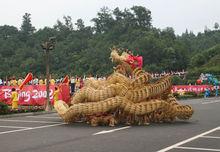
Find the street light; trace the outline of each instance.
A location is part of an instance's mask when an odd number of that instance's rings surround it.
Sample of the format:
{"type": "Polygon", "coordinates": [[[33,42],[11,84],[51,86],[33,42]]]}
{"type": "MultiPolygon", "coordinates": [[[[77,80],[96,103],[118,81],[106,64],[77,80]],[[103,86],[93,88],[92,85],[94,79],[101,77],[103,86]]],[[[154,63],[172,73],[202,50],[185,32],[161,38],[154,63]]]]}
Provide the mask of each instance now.
{"type": "Polygon", "coordinates": [[[42,49],[45,50],[46,56],[46,85],[47,99],[45,105],[45,111],[51,111],[51,107],[49,93],[49,78],[50,80],[49,75],[49,51],[54,49],[55,45],[55,37],[50,37],[48,41],[45,41],[45,42],[41,44],[42,49]]]}

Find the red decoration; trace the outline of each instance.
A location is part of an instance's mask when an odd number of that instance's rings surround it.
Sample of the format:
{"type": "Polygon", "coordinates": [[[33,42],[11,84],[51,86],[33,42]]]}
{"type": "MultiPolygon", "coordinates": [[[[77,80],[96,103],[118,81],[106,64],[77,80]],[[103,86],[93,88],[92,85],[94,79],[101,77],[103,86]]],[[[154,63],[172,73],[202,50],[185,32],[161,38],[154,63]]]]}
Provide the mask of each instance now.
{"type": "Polygon", "coordinates": [[[200,85],[201,83],[202,85],[202,80],[200,79],[199,79],[195,82],[200,85]]]}
{"type": "Polygon", "coordinates": [[[23,87],[23,86],[33,79],[33,74],[32,73],[28,73],[24,80],[19,87],[20,91],[23,87]]]}
{"type": "Polygon", "coordinates": [[[66,75],[62,82],[62,84],[68,84],[69,82],[69,77],[70,76],[66,75]]]}
{"type": "Polygon", "coordinates": [[[214,87],[211,85],[176,85],[172,86],[172,92],[174,92],[172,93],[181,91],[188,92],[192,92],[199,93],[204,92],[206,88],[209,88],[210,90],[214,90],[214,87]]]}
{"type": "Polygon", "coordinates": [[[137,67],[142,68],[143,64],[143,57],[141,56],[137,56],[129,55],[126,61],[126,62],[130,64],[133,69],[137,67]]]}

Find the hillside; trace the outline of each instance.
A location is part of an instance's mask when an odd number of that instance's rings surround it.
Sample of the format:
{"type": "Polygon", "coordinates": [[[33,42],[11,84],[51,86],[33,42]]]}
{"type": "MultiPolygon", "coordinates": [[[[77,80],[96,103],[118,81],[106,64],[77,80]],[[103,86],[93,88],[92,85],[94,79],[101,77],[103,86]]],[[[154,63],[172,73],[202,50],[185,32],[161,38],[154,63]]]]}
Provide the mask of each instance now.
{"type": "Polygon", "coordinates": [[[57,23],[52,27],[46,27],[37,30],[31,23],[31,14],[27,13],[22,17],[20,29],[9,25],[4,25],[0,26],[0,77],[4,78],[12,76],[20,77],[24,77],[28,72],[32,72],[36,76],[40,76],[44,77],[45,73],[45,54],[40,45],[47,40],[50,36],[56,37],[55,49],[50,52],[50,72],[53,77],[60,77],[66,75],[85,75],[89,74],[96,75],[106,75],[112,72],[113,65],[109,58],[110,52],[110,48],[114,46],[120,48],[132,50],[134,55],[139,55],[143,56],[145,70],[151,72],[176,71],[190,70],[189,76],[194,77],[198,77],[201,72],[210,72],[220,76],[219,61],[220,28],[218,27],[212,30],[206,30],[197,34],[187,31],[181,35],[176,35],[175,31],[171,26],[164,29],[160,29],[152,25],[151,11],[145,7],[139,6],[133,6],[132,8],[123,10],[116,8],[112,11],[106,7],[102,8],[92,20],[95,26],[86,26],[82,19],[78,19],[74,24],[70,16],[64,16],[63,20],[57,20],[57,23]]]}
{"type": "Polygon", "coordinates": [[[188,69],[189,73],[188,77],[195,77],[200,75],[200,73],[210,73],[214,75],[220,79],[220,45],[217,45],[213,47],[195,55],[191,58],[190,68],[188,69]]]}

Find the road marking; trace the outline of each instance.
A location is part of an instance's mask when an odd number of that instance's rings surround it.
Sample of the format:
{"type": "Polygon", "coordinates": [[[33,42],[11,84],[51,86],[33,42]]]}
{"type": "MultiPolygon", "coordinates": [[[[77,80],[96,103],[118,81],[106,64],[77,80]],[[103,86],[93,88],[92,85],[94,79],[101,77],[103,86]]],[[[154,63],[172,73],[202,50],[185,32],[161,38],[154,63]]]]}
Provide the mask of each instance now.
{"type": "Polygon", "coordinates": [[[61,119],[61,118],[57,116],[58,117],[54,117],[46,116],[47,117],[43,116],[27,116],[25,117],[34,118],[48,118],[48,119],[52,118],[56,118],[57,120],[57,118],[61,119]]]}
{"type": "Polygon", "coordinates": [[[202,136],[202,138],[209,138],[220,139],[220,137],[214,136],[202,136]]]}
{"type": "Polygon", "coordinates": [[[201,103],[203,104],[209,104],[216,103],[220,102],[220,101],[216,100],[218,101],[213,101],[207,102],[209,101],[206,102],[201,103]]]}
{"type": "Polygon", "coordinates": [[[20,120],[12,120],[0,119],[0,121],[7,122],[24,122],[37,123],[59,123],[61,122],[49,121],[34,121],[20,120]]]}
{"type": "Polygon", "coordinates": [[[156,152],[165,152],[172,149],[184,144],[194,140],[201,137],[213,132],[220,129],[220,127],[217,127],[213,129],[200,134],[185,140],[170,146],[156,152]]]}
{"type": "Polygon", "coordinates": [[[216,151],[220,152],[220,149],[213,149],[203,148],[189,147],[177,147],[174,149],[184,149],[195,150],[208,151],[216,151]]]}
{"type": "Polygon", "coordinates": [[[0,128],[28,128],[30,127],[25,127],[13,126],[0,126],[0,128]]]}
{"type": "Polygon", "coordinates": [[[92,134],[94,135],[105,134],[110,133],[121,130],[127,129],[131,127],[132,126],[127,126],[125,127],[118,128],[116,129],[109,130],[105,130],[92,134]]]}
{"type": "Polygon", "coordinates": [[[59,124],[47,125],[43,126],[33,127],[21,129],[14,130],[10,131],[0,132],[0,136],[2,134],[6,134],[11,133],[24,131],[29,130],[34,130],[44,128],[52,127],[67,124],[65,123],[61,123],[59,124]]]}
{"type": "Polygon", "coordinates": [[[48,114],[51,115],[58,115],[58,113],[56,112],[54,113],[48,114]]]}

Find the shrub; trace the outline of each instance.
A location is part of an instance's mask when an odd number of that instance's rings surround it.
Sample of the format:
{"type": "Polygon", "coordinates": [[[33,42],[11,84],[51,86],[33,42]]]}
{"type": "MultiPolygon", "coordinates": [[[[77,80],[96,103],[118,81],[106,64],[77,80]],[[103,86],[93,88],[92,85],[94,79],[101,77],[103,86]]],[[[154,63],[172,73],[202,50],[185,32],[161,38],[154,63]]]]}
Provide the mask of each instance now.
{"type": "Polygon", "coordinates": [[[34,112],[44,111],[44,107],[42,106],[22,106],[17,109],[12,109],[8,107],[8,105],[2,102],[0,102],[0,114],[10,114],[19,113],[34,112]]]}
{"type": "Polygon", "coordinates": [[[188,95],[193,97],[197,97],[198,94],[194,92],[185,92],[185,95],[188,95]]]}
{"type": "Polygon", "coordinates": [[[173,85],[181,85],[186,84],[186,80],[183,80],[181,77],[177,76],[172,76],[171,79],[173,85]]]}
{"type": "Polygon", "coordinates": [[[173,95],[175,98],[179,98],[180,95],[178,94],[180,93],[174,92],[173,95]]]}
{"type": "Polygon", "coordinates": [[[0,113],[4,114],[7,113],[9,108],[8,109],[8,105],[3,102],[0,102],[0,113]]]}
{"type": "Polygon", "coordinates": [[[204,96],[204,92],[198,93],[198,94],[195,92],[185,92],[184,95],[180,95],[176,96],[175,97],[179,99],[185,99],[196,98],[200,98],[204,96]]]}

